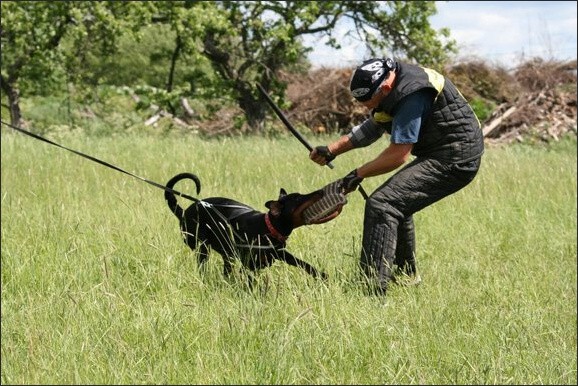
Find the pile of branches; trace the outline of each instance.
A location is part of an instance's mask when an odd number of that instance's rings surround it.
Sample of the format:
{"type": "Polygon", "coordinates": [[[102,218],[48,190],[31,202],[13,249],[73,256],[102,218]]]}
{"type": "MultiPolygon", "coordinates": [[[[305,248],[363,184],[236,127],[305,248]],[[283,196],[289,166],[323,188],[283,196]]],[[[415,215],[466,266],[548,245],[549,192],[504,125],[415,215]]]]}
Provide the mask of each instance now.
{"type": "MultiPolygon", "coordinates": [[[[498,66],[491,66],[480,60],[457,64],[447,68],[444,74],[452,80],[468,100],[481,100],[492,106],[496,106],[491,114],[482,124],[484,132],[488,142],[506,142],[531,140],[550,141],[559,139],[568,134],[576,136],[577,103],[576,98],[576,61],[564,62],[545,61],[541,59],[535,59],[522,64],[513,71],[506,70],[498,66]]],[[[307,75],[291,76],[287,91],[287,98],[291,103],[291,107],[287,114],[290,120],[307,127],[315,133],[332,132],[345,132],[367,117],[367,110],[353,101],[348,89],[352,69],[339,69],[321,68],[311,71],[307,75]]]]}
{"type": "Polygon", "coordinates": [[[498,107],[486,121],[483,130],[488,142],[493,143],[505,143],[531,141],[552,142],[568,135],[576,136],[577,132],[576,65],[576,61],[561,63],[538,61],[531,61],[517,68],[513,76],[516,84],[521,89],[519,94],[514,100],[507,100],[498,107]]]}
{"type": "Polygon", "coordinates": [[[540,141],[547,142],[556,141],[567,135],[576,136],[577,108],[576,93],[557,91],[553,89],[547,89],[542,91],[525,94],[512,103],[504,103],[496,109],[483,127],[484,135],[489,143],[505,143],[531,141],[540,141]]]}
{"type": "Polygon", "coordinates": [[[352,69],[341,69],[321,68],[310,71],[308,74],[290,77],[291,81],[288,85],[287,92],[287,99],[291,102],[291,106],[287,113],[289,119],[309,128],[315,133],[336,132],[341,132],[360,122],[368,116],[365,108],[354,101],[349,91],[349,83],[352,69]]]}

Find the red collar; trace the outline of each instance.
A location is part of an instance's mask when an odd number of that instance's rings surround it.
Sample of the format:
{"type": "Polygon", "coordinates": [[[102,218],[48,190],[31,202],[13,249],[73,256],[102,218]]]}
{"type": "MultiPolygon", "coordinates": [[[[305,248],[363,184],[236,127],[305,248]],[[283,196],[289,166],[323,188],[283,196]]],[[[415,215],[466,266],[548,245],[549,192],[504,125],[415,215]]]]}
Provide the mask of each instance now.
{"type": "Polygon", "coordinates": [[[287,239],[287,237],[282,235],[279,231],[275,229],[270,220],[269,215],[267,212],[265,215],[265,221],[268,229],[271,235],[276,239],[284,243],[287,239]]]}

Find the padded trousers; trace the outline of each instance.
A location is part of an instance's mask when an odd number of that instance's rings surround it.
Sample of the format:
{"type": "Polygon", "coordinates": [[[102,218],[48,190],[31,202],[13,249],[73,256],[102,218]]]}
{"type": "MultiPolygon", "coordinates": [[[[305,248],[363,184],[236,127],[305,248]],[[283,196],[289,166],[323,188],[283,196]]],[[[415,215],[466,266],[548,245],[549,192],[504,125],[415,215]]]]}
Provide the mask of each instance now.
{"type": "Polygon", "coordinates": [[[391,278],[394,264],[403,269],[410,275],[416,272],[415,252],[416,248],[413,214],[463,188],[473,180],[480,168],[481,158],[462,164],[450,164],[429,158],[416,158],[396,173],[370,195],[366,201],[365,208],[360,266],[362,272],[369,280],[372,287],[376,292],[385,294],[391,278]]]}

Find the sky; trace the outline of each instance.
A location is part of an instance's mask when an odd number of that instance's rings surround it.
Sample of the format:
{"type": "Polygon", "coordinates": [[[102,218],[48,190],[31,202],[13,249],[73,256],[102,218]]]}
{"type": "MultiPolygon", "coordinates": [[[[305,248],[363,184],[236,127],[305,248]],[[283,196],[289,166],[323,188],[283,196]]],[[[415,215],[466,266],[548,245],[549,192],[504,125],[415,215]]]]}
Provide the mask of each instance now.
{"type": "MultiPolygon", "coordinates": [[[[478,57],[507,68],[514,68],[518,64],[529,58],[538,57],[545,59],[566,60],[577,59],[577,1],[436,1],[437,14],[430,18],[431,27],[436,30],[445,27],[450,29],[452,38],[456,41],[459,51],[458,58],[478,57]]],[[[352,40],[342,39],[342,49],[338,51],[325,46],[319,39],[311,39],[305,43],[316,48],[308,57],[315,67],[319,66],[334,67],[352,67],[367,58],[363,44],[352,40]]],[[[343,23],[337,27],[344,32],[351,27],[343,23]]]]}

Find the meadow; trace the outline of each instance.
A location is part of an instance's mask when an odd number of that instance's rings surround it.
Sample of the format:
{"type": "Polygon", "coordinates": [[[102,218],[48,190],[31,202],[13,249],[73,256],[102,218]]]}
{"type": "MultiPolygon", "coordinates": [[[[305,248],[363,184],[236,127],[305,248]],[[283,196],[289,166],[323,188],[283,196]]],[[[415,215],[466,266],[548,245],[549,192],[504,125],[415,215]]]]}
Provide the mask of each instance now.
{"type": "MultiPolygon", "coordinates": [[[[119,172],[3,127],[1,141],[1,380],[2,384],[577,384],[577,158],[575,138],[547,146],[516,145],[487,147],[479,176],[463,190],[416,214],[418,268],[424,281],[417,287],[392,286],[386,297],[367,296],[358,283],[358,264],[364,200],[360,193],[351,193],[341,215],[329,223],[298,228],[288,240],[288,249],[331,275],[326,284],[280,262],[260,274],[254,293],[223,279],[221,257],[212,254],[206,275],[198,275],[195,254],[181,242],[177,220],[165,203],[162,190],[119,172]]],[[[163,185],[173,175],[186,171],[198,174],[203,185],[200,197],[223,196],[235,198],[263,211],[265,200],[277,197],[280,186],[290,191],[311,192],[340,177],[383,149],[379,144],[337,157],[333,171],[310,162],[302,145],[292,137],[202,139],[192,136],[133,134],[91,137],[73,131],[51,134],[50,139],[163,185]]],[[[364,180],[363,188],[370,193],[384,180],[378,177],[364,180]]],[[[193,195],[193,188],[182,183],[175,189],[193,195]]],[[[328,138],[310,137],[312,145],[326,143],[328,138]]]]}

